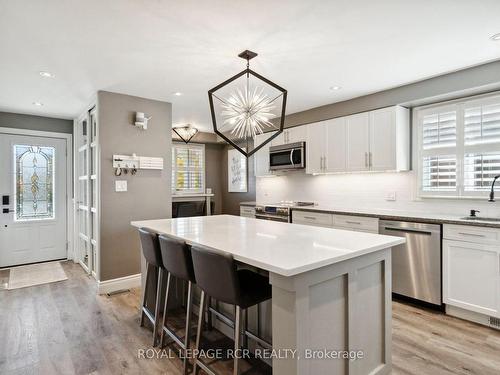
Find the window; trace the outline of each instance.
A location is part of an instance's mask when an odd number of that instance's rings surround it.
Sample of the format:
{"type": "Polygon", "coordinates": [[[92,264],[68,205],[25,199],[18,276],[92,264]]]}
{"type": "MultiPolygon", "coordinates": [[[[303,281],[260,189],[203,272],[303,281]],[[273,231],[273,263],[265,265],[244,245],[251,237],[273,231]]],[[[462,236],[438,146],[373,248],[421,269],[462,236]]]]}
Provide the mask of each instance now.
{"type": "Polygon", "coordinates": [[[176,143],[174,141],[172,148],[172,191],[174,194],[193,193],[204,193],[205,187],[205,145],[176,143]]]}
{"type": "Polygon", "coordinates": [[[419,190],[421,196],[445,196],[466,197],[483,196],[490,188],[493,178],[500,173],[500,95],[485,98],[465,100],[416,110],[416,131],[417,149],[416,161],[418,170],[419,190]]]}
{"type": "Polygon", "coordinates": [[[15,164],[15,179],[16,183],[15,190],[15,220],[20,221],[44,219],[54,219],[54,163],[55,151],[54,147],[49,147],[26,145],[14,145],[13,148],[15,164]]]}

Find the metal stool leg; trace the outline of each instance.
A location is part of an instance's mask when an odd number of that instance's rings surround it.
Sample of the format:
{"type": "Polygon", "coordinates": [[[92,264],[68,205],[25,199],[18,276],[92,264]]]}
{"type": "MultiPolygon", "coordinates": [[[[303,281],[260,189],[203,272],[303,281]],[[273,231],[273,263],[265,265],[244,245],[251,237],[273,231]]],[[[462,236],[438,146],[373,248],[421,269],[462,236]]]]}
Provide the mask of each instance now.
{"type": "MultiPolygon", "coordinates": [[[[244,329],[243,332],[246,332],[248,331],[248,318],[249,314],[248,313],[248,309],[245,309],[244,312],[244,326],[243,324],[244,329]]],[[[243,340],[242,344],[245,349],[248,349],[248,338],[246,334],[244,333],[243,336],[243,340]]]]}
{"type": "Polygon", "coordinates": [[[144,325],[144,320],[145,314],[144,309],[146,306],[147,299],[148,287],[149,271],[150,271],[149,267],[149,263],[146,263],[146,270],[145,285],[143,293],[143,299],[142,303],[141,312],[140,326],[143,327],[144,325]]]}
{"type": "Polygon", "coordinates": [[[199,308],[198,322],[196,339],[195,344],[195,349],[194,364],[193,371],[194,375],[198,375],[199,367],[197,363],[198,359],[198,355],[197,354],[199,350],[203,323],[204,322],[205,302],[206,295],[204,291],[201,292],[199,308]]]}
{"type": "MultiPolygon", "coordinates": [[[[241,326],[241,308],[238,306],[236,306],[235,320],[234,339],[234,354],[239,353],[240,346],[241,326]]],[[[233,375],[239,375],[239,359],[237,355],[235,355],[234,358],[234,362],[233,375]]]]}
{"type": "Polygon", "coordinates": [[[211,331],[213,329],[213,325],[212,314],[210,310],[210,308],[212,305],[212,298],[209,296],[207,296],[207,304],[208,306],[206,312],[207,310],[207,329],[211,331]]]}
{"type": "Polygon", "coordinates": [[[160,316],[161,294],[161,289],[163,282],[163,273],[164,273],[162,268],[158,268],[158,278],[157,289],[156,298],[155,311],[155,315],[154,319],[155,319],[153,330],[153,346],[155,347],[157,344],[158,328],[160,324],[160,316]]]}
{"type": "Polygon", "coordinates": [[[171,278],[171,274],[169,271],[167,274],[167,284],[166,288],[164,305],[163,314],[163,319],[161,328],[160,347],[163,348],[164,344],[165,332],[163,328],[166,327],[168,306],[168,300],[170,288],[171,278]]]}
{"type": "Polygon", "coordinates": [[[188,375],[188,364],[187,351],[189,348],[190,343],[191,329],[191,321],[192,295],[192,282],[188,282],[187,298],[187,302],[186,323],[185,329],[184,350],[184,356],[183,363],[184,375],[188,375]]]}

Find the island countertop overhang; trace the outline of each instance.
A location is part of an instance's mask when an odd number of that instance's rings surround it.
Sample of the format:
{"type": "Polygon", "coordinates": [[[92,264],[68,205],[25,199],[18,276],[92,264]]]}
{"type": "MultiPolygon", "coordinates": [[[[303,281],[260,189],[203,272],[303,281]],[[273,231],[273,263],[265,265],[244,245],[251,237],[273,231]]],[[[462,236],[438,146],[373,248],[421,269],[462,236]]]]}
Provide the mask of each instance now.
{"type": "Polygon", "coordinates": [[[405,238],[367,233],[278,222],[228,215],[216,215],[212,216],[152,220],[132,221],[131,225],[138,228],[146,227],[158,233],[171,235],[184,240],[190,244],[200,244],[214,249],[231,253],[235,260],[283,276],[290,277],[309,271],[398,245],[405,242],[405,238]]]}

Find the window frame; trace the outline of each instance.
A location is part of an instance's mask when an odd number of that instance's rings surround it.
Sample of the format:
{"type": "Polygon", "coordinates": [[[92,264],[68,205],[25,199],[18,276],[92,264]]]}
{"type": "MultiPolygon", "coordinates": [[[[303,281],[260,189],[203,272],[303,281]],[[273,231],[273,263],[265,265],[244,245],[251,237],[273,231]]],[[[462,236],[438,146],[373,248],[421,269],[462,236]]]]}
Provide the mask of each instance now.
{"type": "Polygon", "coordinates": [[[495,153],[500,154],[500,142],[496,143],[471,145],[465,146],[465,110],[471,108],[481,106],[481,107],[493,104],[500,104],[500,94],[498,93],[464,98],[447,102],[436,103],[432,105],[414,108],[413,117],[413,147],[415,151],[413,154],[414,166],[416,179],[415,183],[417,198],[443,198],[466,199],[484,199],[486,191],[465,191],[465,155],[473,153],[482,154],[495,153]],[[441,155],[455,155],[456,161],[456,187],[454,191],[423,191],[423,158],[426,156],[439,156],[441,155]],[[423,134],[422,130],[424,117],[432,114],[448,112],[451,111],[456,111],[456,145],[453,147],[445,147],[427,150],[423,150],[423,134]]]}
{"type": "Polygon", "coordinates": [[[204,144],[192,143],[177,142],[173,141],[172,144],[172,157],[171,161],[172,169],[172,176],[171,189],[172,195],[197,195],[205,193],[206,179],[206,159],[205,146],[204,144]],[[174,180],[177,170],[174,166],[173,158],[174,158],[176,148],[194,149],[202,151],[202,163],[201,161],[202,169],[202,173],[201,180],[202,184],[201,188],[197,189],[187,188],[189,189],[177,190],[174,186],[174,180]]]}

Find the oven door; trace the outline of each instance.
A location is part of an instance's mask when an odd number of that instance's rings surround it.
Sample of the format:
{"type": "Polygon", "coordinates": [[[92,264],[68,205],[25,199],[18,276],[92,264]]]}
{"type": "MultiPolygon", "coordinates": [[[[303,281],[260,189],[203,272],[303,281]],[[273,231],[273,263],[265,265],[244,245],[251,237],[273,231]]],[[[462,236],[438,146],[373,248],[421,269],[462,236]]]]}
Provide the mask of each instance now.
{"type": "Polygon", "coordinates": [[[280,170],[301,169],[305,168],[305,157],[304,148],[302,144],[300,146],[294,147],[285,147],[290,145],[285,145],[281,146],[271,147],[270,152],[270,170],[280,170]]]}

